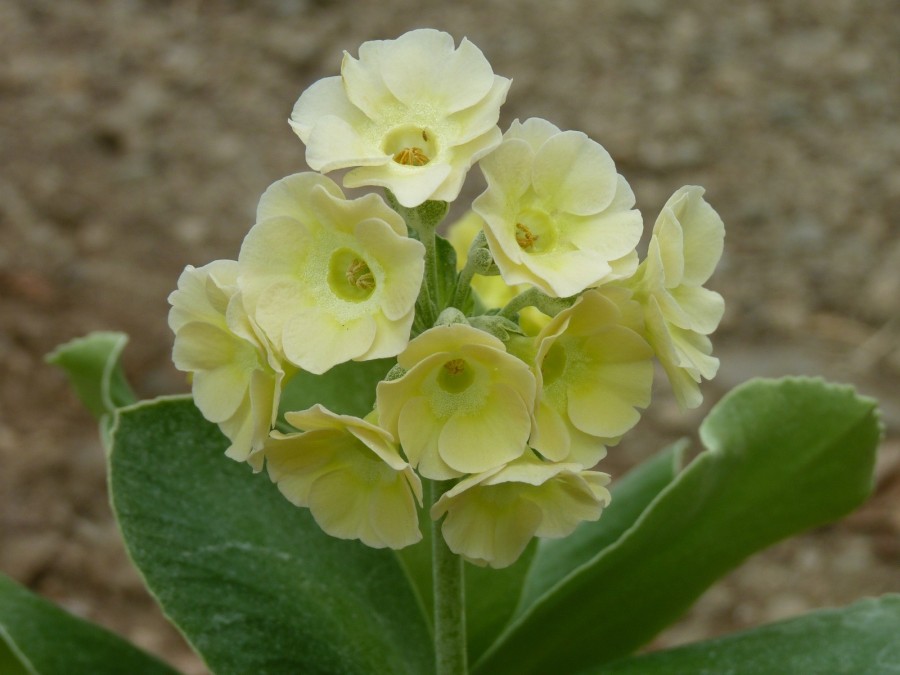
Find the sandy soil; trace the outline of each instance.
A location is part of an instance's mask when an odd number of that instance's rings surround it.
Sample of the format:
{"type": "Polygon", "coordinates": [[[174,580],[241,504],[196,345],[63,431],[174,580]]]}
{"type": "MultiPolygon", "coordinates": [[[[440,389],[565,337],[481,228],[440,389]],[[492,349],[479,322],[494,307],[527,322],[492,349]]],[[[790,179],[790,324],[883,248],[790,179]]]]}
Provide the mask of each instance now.
{"type": "MultiPolygon", "coordinates": [[[[234,1],[11,0],[0,5],[0,357],[0,569],[78,614],[99,621],[192,673],[204,672],[143,590],[123,551],[106,501],[103,458],[94,424],[42,356],[58,343],[96,329],[126,330],[133,338],[124,363],[137,391],[145,397],[187,389],[170,364],[166,298],[183,266],[236,256],[262,190],[275,179],[304,168],[302,147],[285,122],[295,98],[317,78],[337,73],[343,48],[355,53],[359,43],[425,25],[441,28],[479,44],[498,72],[515,80],[500,124],[535,115],[587,133],[607,147],[632,185],[649,224],[670,193],[683,184],[701,184],[727,224],[726,255],[712,285],[727,298],[728,311],[714,343],[723,363],[720,376],[704,389],[709,403],[749,376],[795,373],[825,374],[881,399],[888,432],[871,503],[840,524],[817,530],[755,557],[707,593],[686,618],[655,643],[666,646],[900,588],[900,87],[900,14],[885,0],[702,1],[416,2],[234,1]]],[[[608,469],[617,474],[671,438],[693,431],[703,411],[680,415],[663,387],[640,428],[610,455],[608,469]]],[[[481,179],[473,174],[466,195],[478,194],[481,179]]]]}

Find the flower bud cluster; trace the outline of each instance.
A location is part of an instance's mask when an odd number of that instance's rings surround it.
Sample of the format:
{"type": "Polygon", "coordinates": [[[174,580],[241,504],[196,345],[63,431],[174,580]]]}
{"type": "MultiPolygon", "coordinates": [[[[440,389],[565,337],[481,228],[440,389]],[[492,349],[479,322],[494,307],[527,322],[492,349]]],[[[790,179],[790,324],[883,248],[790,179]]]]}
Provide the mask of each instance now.
{"type": "Polygon", "coordinates": [[[304,91],[294,108],[290,124],[306,145],[306,161],[315,171],[282,178],[264,193],[237,260],[186,268],[170,298],[175,365],[191,374],[197,407],[230,439],[227,455],[267,473],[290,502],[308,509],[325,532],[376,547],[401,548],[421,540],[418,506],[423,503],[423,480],[441,488],[427,508],[451,550],[476,564],[503,567],[514,563],[533,537],[565,537],[582,521],[596,520],[609,502],[608,475],[592,469],[635,423],[650,402],[654,357],[661,363],[683,407],[700,404],[699,381],[716,375],[709,337],[723,315],[722,297],[704,287],[722,253],[724,226],[697,186],[681,188],[667,203],[653,228],[647,257],[640,263],[636,250],[643,228],[633,192],[604,148],[581,132],[563,131],[543,119],[516,120],[504,135],[496,124],[511,81],[496,75],[476,46],[433,30],[415,30],[394,40],[365,42],[356,59],[345,53],[340,76],[325,78],[304,91]],[[321,375],[340,363],[396,357],[396,364],[375,389],[373,410],[364,420],[317,405],[277,417],[282,390],[299,370],[321,375]],[[487,178],[487,188],[447,234],[459,258],[458,268],[434,230],[475,162],[487,178]],[[372,192],[352,200],[324,173],[345,168],[344,187],[383,186],[386,199],[372,192]],[[439,282],[449,276],[456,282],[448,292],[439,282]]]}

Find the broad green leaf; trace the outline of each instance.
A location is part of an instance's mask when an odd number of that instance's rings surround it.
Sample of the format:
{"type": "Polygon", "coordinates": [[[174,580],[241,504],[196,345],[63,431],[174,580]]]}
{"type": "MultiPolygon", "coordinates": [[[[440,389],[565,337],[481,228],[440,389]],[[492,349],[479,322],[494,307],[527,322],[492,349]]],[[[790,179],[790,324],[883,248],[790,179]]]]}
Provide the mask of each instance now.
{"type": "Polygon", "coordinates": [[[322,533],[307,511],[290,505],[264,475],[253,475],[248,467],[223,456],[227,442],[215,426],[206,423],[188,398],[175,398],[140,404],[119,412],[110,464],[111,499],[130,554],[164,610],[217,675],[276,674],[392,673],[417,675],[433,671],[434,658],[428,629],[396,558],[390,551],[370,549],[359,543],[334,539],[322,533]]]}
{"type": "Polygon", "coordinates": [[[534,540],[515,564],[501,570],[466,565],[465,571],[469,652],[470,661],[475,662],[484,653],[511,618],[578,566],[612,543],[631,526],[646,506],[674,477],[680,469],[685,442],[680,442],[666,449],[628,474],[613,486],[613,501],[600,520],[592,523],[583,523],[567,538],[534,540]]]}
{"type": "Polygon", "coordinates": [[[105,446],[109,447],[109,434],[113,421],[113,415],[116,409],[133,403],[137,400],[126,380],[119,363],[122,352],[128,340],[127,334],[114,332],[94,332],[61,345],[46,357],[46,361],[63,369],[80,400],[99,421],[105,446]]]}
{"type": "Polygon", "coordinates": [[[499,570],[466,564],[465,568],[468,644],[470,662],[475,662],[490,646],[512,617],[520,597],[524,581],[529,569],[538,543],[533,540],[514,564],[499,570]]]}
{"type": "Polygon", "coordinates": [[[735,389],[716,406],[701,426],[700,436],[708,450],[700,455],[659,495],[620,539],[570,574],[520,613],[476,666],[476,672],[494,675],[552,672],[561,675],[627,655],[680,616],[706,588],[753,553],[795,533],[836,520],[862,503],[871,492],[875,450],[881,433],[874,400],[857,397],[851,388],[829,385],[818,379],[791,378],[778,381],[754,380],[735,389]]]}
{"type": "Polygon", "coordinates": [[[806,675],[814,674],[843,675],[884,675],[900,673],[900,595],[890,595],[879,598],[862,600],[846,608],[818,611],[804,616],[721,638],[633,658],[585,671],[582,675],[670,675],[674,673],[697,675],[806,675]]]}
{"type": "Polygon", "coordinates": [[[612,485],[612,500],[598,521],[581,523],[571,535],[565,538],[541,540],[525,581],[519,613],[580,565],[588,562],[600,552],[617,541],[635,522],[660,491],[672,482],[682,468],[683,456],[688,441],[682,440],[668,447],[649,460],[634,468],[619,481],[614,481],[612,485]]]}
{"type": "Polygon", "coordinates": [[[105,629],[73,616],[46,600],[25,589],[0,573],[0,673],[7,675],[118,675],[124,673],[139,673],[143,675],[175,675],[176,671],[105,629]]]}
{"type": "Polygon", "coordinates": [[[284,412],[304,410],[317,403],[321,404],[333,412],[363,417],[373,410],[375,399],[375,387],[395,363],[396,359],[380,359],[364,362],[348,362],[338,365],[321,375],[300,371],[289,381],[282,395],[280,408],[282,417],[284,412]]]}
{"type": "Polygon", "coordinates": [[[28,670],[21,659],[14,654],[11,647],[7,641],[9,638],[0,632],[0,673],[7,675],[33,675],[33,671],[28,670]]]}

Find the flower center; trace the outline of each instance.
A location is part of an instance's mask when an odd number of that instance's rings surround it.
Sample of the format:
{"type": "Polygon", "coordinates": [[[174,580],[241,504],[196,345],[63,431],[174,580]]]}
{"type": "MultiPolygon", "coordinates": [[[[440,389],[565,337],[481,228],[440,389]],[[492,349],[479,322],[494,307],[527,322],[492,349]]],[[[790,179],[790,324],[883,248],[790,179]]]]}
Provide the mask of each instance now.
{"type": "Polygon", "coordinates": [[[449,393],[459,393],[464,391],[471,385],[474,380],[474,374],[473,370],[465,360],[459,358],[455,358],[444,363],[438,375],[437,379],[438,383],[443,390],[449,393]]]}
{"type": "Polygon", "coordinates": [[[541,371],[544,385],[549,386],[554,382],[565,372],[567,363],[567,356],[565,348],[556,342],[550,347],[541,364],[541,371]]]}
{"type": "Polygon", "coordinates": [[[365,261],[358,258],[354,258],[347,269],[346,274],[347,282],[362,290],[367,291],[374,289],[375,285],[374,277],[365,261]]]}
{"type": "Polygon", "coordinates": [[[393,161],[401,165],[417,167],[427,165],[438,153],[435,134],[428,129],[412,125],[406,125],[392,129],[385,137],[382,147],[385,153],[391,155],[393,161]]]}
{"type": "Polygon", "coordinates": [[[328,284],[333,293],[342,299],[353,302],[360,302],[369,298],[375,290],[376,284],[375,277],[365,260],[354,251],[342,247],[333,253],[329,265],[328,284]]]}
{"type": "Polygon", "coordinates": [[[522,250],[528,253],[542,253],[552,251],[556,246],[558,235],[557,228],[552,218],[543,211],[535,209],[526,209],[519,214],[516,220],[514,232],[515,240],[522,250]]]}

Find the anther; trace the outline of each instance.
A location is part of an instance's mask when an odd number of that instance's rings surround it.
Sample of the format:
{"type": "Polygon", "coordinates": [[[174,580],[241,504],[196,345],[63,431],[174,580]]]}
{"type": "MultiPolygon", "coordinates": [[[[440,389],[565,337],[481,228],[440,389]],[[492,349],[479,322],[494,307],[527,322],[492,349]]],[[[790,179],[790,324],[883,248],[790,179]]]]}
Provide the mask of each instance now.
{"type": "Polygon", "coordinates": [[[355,258],[346,271],[346,277],[349,284],[353,285],[362,290],[372,290],[375,286],[375,279],[367,264],[359,258],[355,258]]]}
{"type": "Polygon", "coordinates": [[[408,147],[399,151],[393,156],[393,160],[399,164],[411,166],[422,166],[430,162],[428,157],[419,147],[408,147]]]}
{"type": "Polygon", "coordinates": [[[443,366],[449,374],[454,375],[458,375],[465,370],[465,361],[462,359],[456,358],[458,359],[453,359],[444,363],[443,366]]]}
{"type": "Polygon", "coordinates": [[[524,249],[531,248],[539,238],[539,236],[532,233],[528,227],[518,222],[515,227],[516,232],[515,234],[515,238],[519,246],[524,249]]]}

